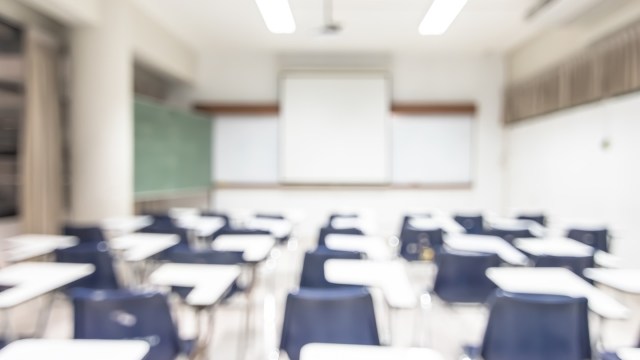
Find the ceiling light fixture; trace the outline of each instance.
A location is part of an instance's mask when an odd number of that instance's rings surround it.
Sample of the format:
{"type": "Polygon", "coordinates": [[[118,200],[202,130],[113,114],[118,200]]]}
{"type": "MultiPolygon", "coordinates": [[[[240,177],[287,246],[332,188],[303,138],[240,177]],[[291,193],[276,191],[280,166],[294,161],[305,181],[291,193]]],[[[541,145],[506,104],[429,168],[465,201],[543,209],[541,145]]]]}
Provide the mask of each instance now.
{"type": "Polygon", "coordinates": [[[255,0],[259,10],[267,27],[272,33],[283,34],[293,33],[295,31],[296,27],[292,12],[290,8],[288,0],[255,0]]]}
{"type": "Polygon", "coordinates": [[[467,0],[434,0],[433,3],[419,26],[419,33],[422,35],[440,35],[444,34],[467,3],[467,0]]]}

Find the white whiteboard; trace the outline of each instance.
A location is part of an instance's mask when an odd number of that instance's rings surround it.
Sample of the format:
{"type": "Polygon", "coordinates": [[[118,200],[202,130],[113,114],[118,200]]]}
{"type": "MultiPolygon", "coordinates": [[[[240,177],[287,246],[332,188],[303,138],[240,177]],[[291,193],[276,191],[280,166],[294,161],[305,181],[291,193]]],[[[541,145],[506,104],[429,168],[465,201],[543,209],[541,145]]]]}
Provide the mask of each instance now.
{"type": "Polygon", "coordinates": [[[471,115],[395,115],[392,121],[393,143],[393,183],[400,184],[464,184],[472,182],[472,129],[473,121],[471,115]]]}
{"type": "Polygon", "coordinates": [[[383,73],[336,73],[316,72],[314,73],[288,73],[282,80],[280,115],[280,181],[284,183],[340,184],[361,183],[382,184],[390,181],[389,152],[389,94],[387,80],[383,73]]]}
{"type": "Polygon", "coordinates": [[[266,183],[273,184],[278,182],[278,128],[279,124],[277,116],[219,116],[214,119],[212,140],[214,138],[213,153],[212,179],[216,182],[245,183],[266,183]]]}

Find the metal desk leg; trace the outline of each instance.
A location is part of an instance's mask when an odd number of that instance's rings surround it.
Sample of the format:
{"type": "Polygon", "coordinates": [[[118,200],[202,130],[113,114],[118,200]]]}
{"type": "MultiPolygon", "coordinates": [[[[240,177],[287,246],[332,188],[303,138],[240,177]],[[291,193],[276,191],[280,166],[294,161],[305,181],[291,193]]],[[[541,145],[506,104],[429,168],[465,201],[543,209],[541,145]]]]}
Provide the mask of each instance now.
{"type": "Polygon", "coordinates": [[[3,309],[2,314],[4,319],[4,323],[3,330],[5,338],[6,343],[12,342],[16,339],[16,335],[14,332],[10,322],[10,313],[9,309],[3,309]]]}
{"type": "Polygon", "coordinates": [[[45,303],[42,309],[40,309],[38,317],[36,324],[36,328],[35,330],[34,337],[39,338],[43,337],[47,327],[48,323],[55,301],[55,293],[49,293],[43,298],[45,303]]]}
{"type": "Polygon", "coordinates": [[[196,348],[190,359],[195,359],[210,360],[210,345],[213,339],[214,331],[213,333],[214,325],[214,311],[213,307],[196,307],[196,324],[197,328],[196,341],[196,348]]]}
{"type": "Polygon", "coordinates": [[[247,289],[246,288],[247,306],[245,319],[243,339],[238,342],[239,346],[239,359],[241,360],[245,358],[246,356],[247,349],[250,344],[249,340],[251,329],[251,318],[253,315],[253,293],[257,279],[257,270],[258,264],[256,263],[249,264],[250,268],[250,280],[247,289]]]}

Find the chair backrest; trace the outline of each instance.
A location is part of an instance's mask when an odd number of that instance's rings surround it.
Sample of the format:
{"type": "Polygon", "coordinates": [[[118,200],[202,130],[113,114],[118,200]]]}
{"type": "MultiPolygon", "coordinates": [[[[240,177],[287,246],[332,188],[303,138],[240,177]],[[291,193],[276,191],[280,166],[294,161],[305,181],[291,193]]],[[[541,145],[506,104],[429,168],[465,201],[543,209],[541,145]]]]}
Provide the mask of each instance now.
{"type": "Polygon", "coordinates": [[[608,229],[604,228],[600,229],[579,229],[575,228],[573,229],[569,229],[567,233],[567,237],[573,239],[602,251],[609,252],[609,238],[608,229]]]}
{"type": "Polygon", "coordinates": [[[411,225],[407,225],[402,232],[400,236],[400,255],[407,260],[411,261],[420,260],[423,249],[433,249],[435,252],[443,246],[444,231],[440,228],[426,230],[413,228],[411,225]]]}
{"type": "Polygon", "coordinates": [[[485,231],[486,236],[487,235],[500,237],[511,244],[517,239],[520,238],[532,238],[536,237],[530,230],[526,229],[503,229],[495,227],[485,231]]]}
{"type": "Polygon", "coordinates": [[[325,240],[327,235],[334,234],[358,235],[364,235],[364,232],[362,230],[354,228],[337,229],[327,226],[320,228],[318,240],[318,246],[325,246],[325,240]]]}
{"type": "Polygon", "coordinates": [[[583,298],[573,298],[565,296],[532,294],[518,294],[508,293],[498,290],[492,304],[487,327],[484,337],[482,349],[482,357],[486,360],[580,360],[591,359],[591,345],[589,336],[587,300],[583,298]]]}
{"type": "Polygon", "coordinates": [[[328,220],[328,224],[330,225],[332,221],[336,218],[358,218],[359,216],[358,214],[354,213],[331,213],[328,220]]]}
{"type": "Polygon", "coordinates": [[[174,324],[166,297],[162,294],[157,292],[133,292],[128,290],[96,291],[91,291],[87,289],[76,289],[71,294],[74,307],[74,339],[139,339],[146,340],[151,347],[146,359],[151,360],[174,360],[181,350],[178,333],[174,324]]]}
{"type": "Polygon", "coordinates": [[[74,236],[78,238],[81,245],[88,244],[92,244],[97,245],[98,243],[105,242],[106,238],[101,228],[97,226],[77,226],[67,225],[63,227],[63,235],[74,236]]]}
{"type": "Polygon", "coordinates": [[[519,220],[528,220],[533,221],[543,226],[546,226],[546,216],[542,214],[538,214],[540,215],[521,215],[517,216],[518,221],[519,220]]]}
{"type": "Polygon", "coordinates": [[[579,276],[590,282],[593,282],[591,280],[584,277],[584,270],[588,268],[595,268],[594,254],[589,256],[534,256],[532,259],[536,267],[558,267],[567,268],[579,276]]]}
{"type": "Polygon", "coordinates": [[[362,254],[357,252],[341,251],[332,250],[321,246],[313,251],[306,252],[304,258],[299,287],[310,288],[330,288],[345,287],[345,285],[331,283],[326,280],[324,268],[325,262],[330,259],[362,259],[362,254]]]}
{"type": "Polygon", "coordinates": [[[475,234],[479,235],[484,233],[485,229],[484,228],[484,219],[482,215],[473,216],[457,215],[453,219],[462,226],[468,234],[475,234]]]}
{"type": "Polygon", "coordinates": [[[495,290],[496,286],[485,274],[488,268],[500,266],[501,260],[497,254],[491,254],[456,251],[443,249],[436,254],[437,273],[434,284],[433,290],[443,301],[451,303],[484,303],[495,290]]]}
{"type": "Polygon", "coordinates": [[[299,360],[301,347],[310,343],[329,343],[363,345],[380,345],[373,304],[371,296],[365,288],[342,288],[340,289],[302,289],[288,295],[286,303],[280,348],[285,351],[291,360],[299,360]]]}
{"type": "Polygon", "coordinates": [[[181,247],[182,248],[177,248],[166,255],[166,259],[171,262],[177,263],[200,264],[229,265],[235,265],[244,263],[242,251],[221,251],[205,249],[207,250],[194,250],[181,247]]]}
{"type": "Polygon", "coordinates": [[[56,261],[64,263],[86,263],[95,265],[95,271],[90,275],[84,278],[74,282],[66,287],[71,288],[81,287],[93,289],[117,289],[120,287],[114,270],[113,259],[105,243],[103,242],[95,246],[90,246],[82,245],[64,249],[59,249],[55,250],[56,261]]]}

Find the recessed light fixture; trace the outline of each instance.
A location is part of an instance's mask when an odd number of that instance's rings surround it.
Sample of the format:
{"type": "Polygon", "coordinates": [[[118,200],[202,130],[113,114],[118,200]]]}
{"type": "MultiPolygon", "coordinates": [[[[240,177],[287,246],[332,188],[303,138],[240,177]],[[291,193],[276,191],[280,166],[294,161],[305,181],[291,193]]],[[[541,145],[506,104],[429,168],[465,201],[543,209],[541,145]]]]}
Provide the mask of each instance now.
{"type": "Polygon", "coordinates": [[[440,35],[444,34],[467,3],[467,0],[434,0],[433,3],[419,26],[419,33],[422,35],[440,35]]]}
{"type": "Polygon", "coordinates": [[[295,31],[296,27],[292,12],[288,0],[255,0],[259,10],[267,27],[272,33],[283,34],[293,33],[295,31]]]}

